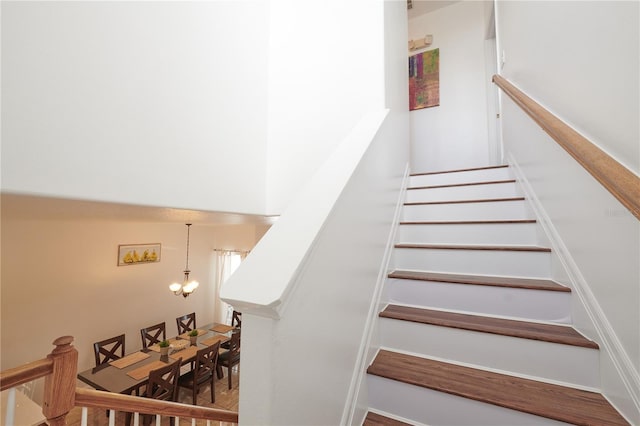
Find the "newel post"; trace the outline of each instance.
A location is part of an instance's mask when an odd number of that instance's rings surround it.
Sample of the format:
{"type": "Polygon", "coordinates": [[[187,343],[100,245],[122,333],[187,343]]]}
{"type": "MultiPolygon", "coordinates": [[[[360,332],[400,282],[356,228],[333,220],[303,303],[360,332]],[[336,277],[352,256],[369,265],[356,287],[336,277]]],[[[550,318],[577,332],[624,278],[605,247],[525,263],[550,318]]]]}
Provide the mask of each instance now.
{"type": "Polygon", "coordinates": [[[64,336],[57,339],[52,343],[57,347],[46,357],[53,361],[53,373],[45,377],[43,405],[42,411],[46,418],[49,426],[64,426],[66,423],[66,415],[75,406],[75,395],[78,352],[72,345],[73,340],[73,336],[64,336]]]}

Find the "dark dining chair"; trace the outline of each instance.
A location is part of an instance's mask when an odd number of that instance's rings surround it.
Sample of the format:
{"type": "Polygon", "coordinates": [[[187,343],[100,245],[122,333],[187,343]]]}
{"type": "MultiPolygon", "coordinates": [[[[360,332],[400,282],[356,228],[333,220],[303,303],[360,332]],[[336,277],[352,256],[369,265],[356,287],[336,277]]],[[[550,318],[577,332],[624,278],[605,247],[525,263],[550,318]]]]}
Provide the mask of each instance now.
{"type": "MultiPolygon", "coordinates": [[[[180,368],[182,363],[182,357],[172,363],[149,372],[149,379],[143,397],[167,401],[177,401],[178,391],[178,380],[180,372],[180,368]]],[[[150,424],[155,415],[142,415],[143,425],[146,426],[150,424]]],[[[170,424],[174,426],[174,418],[170,417],[170,424]]]]}
{"type": "Polygon", "coordinates": [[[240,328],[241,327],[242,317],[242,313],[235,310],[233,310],[232,315],[231,326],[240,328]]]}
{"type": "Polygon", "coordinates": [[[194,311],[192,313],[176,318],[177,329],[178,331],[178,335],[188,332],[196,328],[196,316],[194,311]]]}
{"type": "Polygon", "coordinates": [[[166,327],[164,322],[158,324],[147,327],[140,330],[142,341],[142,345],[144,349],[148,348],[148,347],[167,339],[166,338],[166,327]]]}
{"type": "Polygon", "coordinates": [[[192,401],[193,405],[197,405],[197,395],[201,387],[209,383],[211,391],[211,403],[215,403],[215,383],[214,383],[219,352],[220,343],[219,341],[214,344],[197,351],[195,363],[195,368],[181,376],[178,381],[179,386],[191,389],[192,393],[192,401]]]}
{"type": "Polygon", "coordinates": [[[121,335],[93,343],[95,360],[95,366],[97,367],[108,362],[122,358],[125,354],[125,334],[121,334],[121,335]]]}
{"type": "MultiPolygon", "coordinates": [[[[242,313],[235,310],[233,310],[232,315],[231,326],[234,327],[239,328],[241,327],[242,317],[242,313]]],[[[222,342],[221,347],[224,349],[229,349],[229,345],[231,343],[228,341],[223,343],[222,342]]]]}
{"type": "MultiPolygon", "coordinates": [[[[107,363],[124,357],[125,353],[125,333],[117,336],[97,342],[93,344],[95,360],[95,371],[98,371],[99,367],[107,363]]],[[[109,410],[106,410],[106,415],[109,416],[109,410]]]]}
{"type": "Polygon", "coordinates": [[[228,388],[232,389],[232,379],[231,375],[233,366],[239,365],[240,359],[240,347],[241,339],[240,337],[241,331],[240,327],[233,330],[229,343],[229,349],[219,355],[218,360],[217,374],[219,379],[223,378],[222,367],[227,367],[228,377],[228,388]]]}

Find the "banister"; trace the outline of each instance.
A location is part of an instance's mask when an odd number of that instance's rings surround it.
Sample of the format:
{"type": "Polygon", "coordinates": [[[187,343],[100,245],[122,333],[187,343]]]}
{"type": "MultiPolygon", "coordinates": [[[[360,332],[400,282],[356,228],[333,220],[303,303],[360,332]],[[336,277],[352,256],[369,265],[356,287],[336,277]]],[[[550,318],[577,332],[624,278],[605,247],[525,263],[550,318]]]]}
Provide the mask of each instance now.
{"type": "Polygon", "coordinates": [[[38,360],[13,368],[5,370],[0,372],[0,391],[3,391],[51,374],[53,370],[53,360],[46,358],[38,360]]]}
{"type": "Polygon", "coordinates": [[[494,75],[492,81],[499,87],[550,136],[580,164],[640,221],[640,177],[618,162],[546,109],[526,95],[507,80],[499,75],[494,75]]]}
{"type": "Polygon", "coordinates": [[[114,409],[118,411],[133,412],[138,412],[144,414],[160,414],[163,416],[173,416],[234,423],[238,423],[238,413],[232,411],[159,400],[107,392],[89,389],[80,388],[76,388],[75,399],[75,405],[79,407],[87,407],[103,409],[114,409]]]}

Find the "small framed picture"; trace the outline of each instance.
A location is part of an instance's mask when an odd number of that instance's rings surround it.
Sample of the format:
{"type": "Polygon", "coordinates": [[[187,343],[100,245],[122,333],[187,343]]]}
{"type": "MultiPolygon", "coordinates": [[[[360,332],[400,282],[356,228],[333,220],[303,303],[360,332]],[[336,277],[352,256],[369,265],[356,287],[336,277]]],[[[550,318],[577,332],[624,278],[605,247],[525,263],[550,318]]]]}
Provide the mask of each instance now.
{"type": "Polygon", "coordinates": [[[161,254],[161,243],[153,243],[151,244],[140,244],[118,245],[118,266],[122,266],[142,264],[160,262],[161,254]]]}

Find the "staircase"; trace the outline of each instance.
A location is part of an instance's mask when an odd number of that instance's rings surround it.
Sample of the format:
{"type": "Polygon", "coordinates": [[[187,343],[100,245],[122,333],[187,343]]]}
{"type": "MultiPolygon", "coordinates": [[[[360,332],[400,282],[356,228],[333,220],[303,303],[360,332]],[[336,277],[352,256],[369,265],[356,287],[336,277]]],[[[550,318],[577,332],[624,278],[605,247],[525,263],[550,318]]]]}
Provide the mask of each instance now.
{"type": "Polygon", "coordinates": [[[576,424],[581,425],[627,425],[626,421],[597,390],[599,386],[599,346],[571,327],[571,290],[551,280],[551,250],[538,244],[536,223],[507,166],[491,167],[411,175],[394,254],[395,270],[389,275],[385,288],[386,306],[378,316],[381,349],[366,372],[370,409],[364,425],[398,425],[402,424],[495,426],[576,424]]]}

